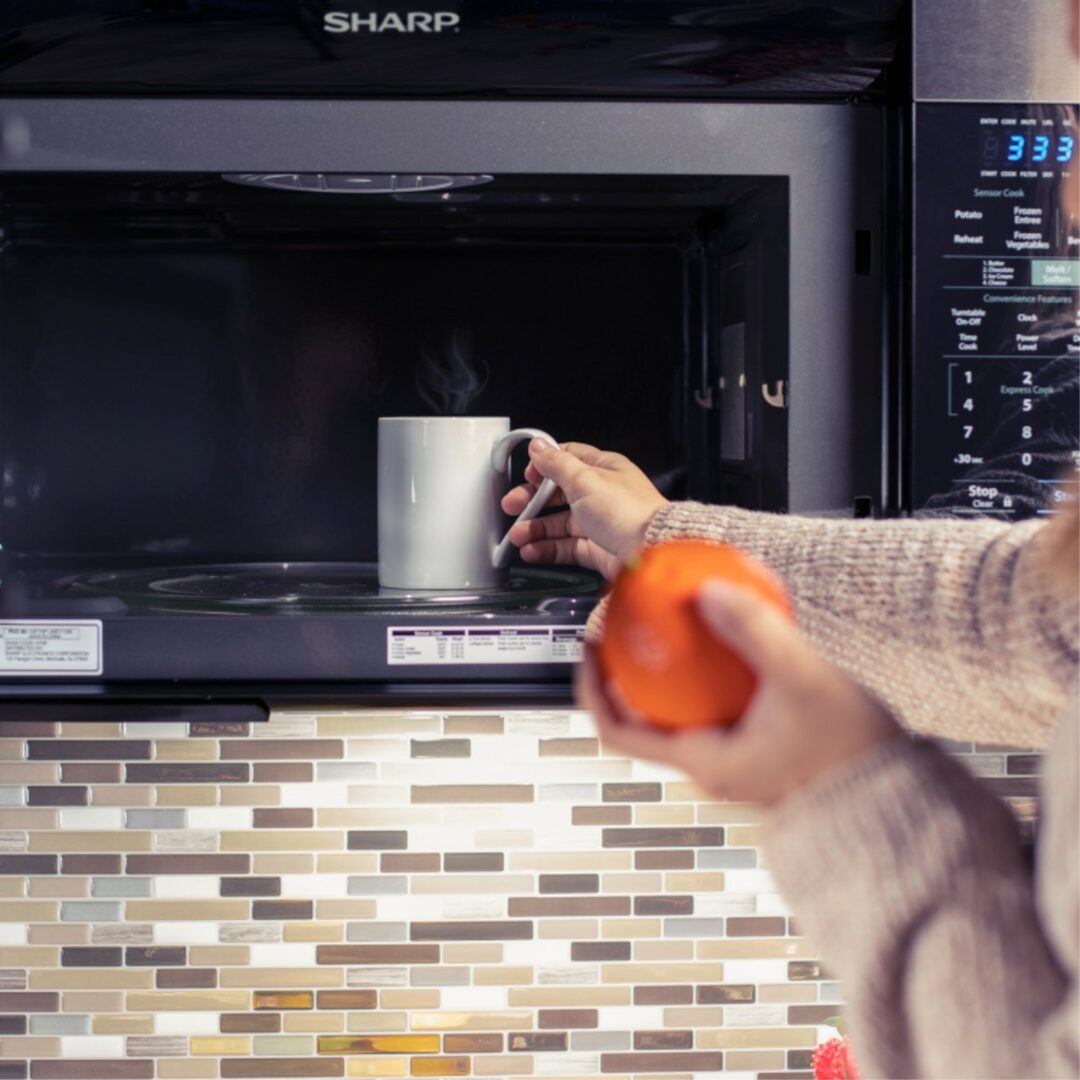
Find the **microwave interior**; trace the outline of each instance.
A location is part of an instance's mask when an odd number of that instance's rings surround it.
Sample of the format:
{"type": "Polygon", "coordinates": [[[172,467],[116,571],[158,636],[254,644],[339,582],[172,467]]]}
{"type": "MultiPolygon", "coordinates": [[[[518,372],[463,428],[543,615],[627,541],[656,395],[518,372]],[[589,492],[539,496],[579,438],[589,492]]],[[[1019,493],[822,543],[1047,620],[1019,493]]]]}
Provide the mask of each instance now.
{"type": "Polygon", "coordinates": [[[785,413],[769,390],[787,379],[788,190],[786,177],[527,175],[480,176],[51,174],[0,179],[0,453],[3,481],[0,532],[4,586],[13,571],[292,561],[321,564],[376,561],[376,432],[380,415],[495,415],[626,454],[667,494],[780,510],[786,505],[787,441],[785,413]]]}

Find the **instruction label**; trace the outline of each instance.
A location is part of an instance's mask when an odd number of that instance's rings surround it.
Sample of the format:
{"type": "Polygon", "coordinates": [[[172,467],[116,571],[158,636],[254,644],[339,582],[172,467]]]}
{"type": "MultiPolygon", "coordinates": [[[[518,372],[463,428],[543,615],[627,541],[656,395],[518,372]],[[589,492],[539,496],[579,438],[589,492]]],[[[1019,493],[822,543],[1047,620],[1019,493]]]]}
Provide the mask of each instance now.
{"type": "Polygon", "coordinates": [[[31,621],[0,621],[0,674],[100,675],[103,669],[102,624],[101,620],[73,620],[55,621],[35,620],[31,621]]]}
{"type": "Polygon", "coordinates": [[[387,632],[387,663],[392,665],[574,663],[582,659],[584,626],[556,626],[484,627],[449,626],[431,627],[388,627],[387,632]]]}

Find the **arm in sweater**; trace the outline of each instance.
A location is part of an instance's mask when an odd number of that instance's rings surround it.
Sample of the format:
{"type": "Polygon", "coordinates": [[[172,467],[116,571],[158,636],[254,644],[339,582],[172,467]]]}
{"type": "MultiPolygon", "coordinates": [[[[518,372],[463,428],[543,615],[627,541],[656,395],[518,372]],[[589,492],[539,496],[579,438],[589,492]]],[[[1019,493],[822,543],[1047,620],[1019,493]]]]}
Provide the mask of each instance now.
{"type": "MultiPolygon", "coordinates": [[[[792,593],[800,626],[821,653],[874,693],[909,727],[941,736],[1010,745],[1043,746],[1065,702],[1065,689],[1076,666],[1078,626],[1075,597],[1057,595],[1045,572],[1047,543],[1042,523],[961,522],[946,520],[840,521],[771,514],[687,502],[668,504],[652,518],[645,537],[648,543],[674,537],[700,537],[732,543],[765,561],[784,579],[792,593]]],[[[596,635],[602,610],[588,627],[596,635]]]]}
{"type": "Polygon", "coordinates": [[[1021,859],[1015,822],[1003,804],[934,746],[898,737],[785,799],[770,815],[766,845],[774,875],[834,974],[844,982],[855,1052],[866,1074],[899,1077],[1075,1077],[1080,1075],[1075,951],[1077,915],[1075,829],[1054,857],[1055,900],[1065,906],[1056,924],[1064,929],[1057,954],[1068,960],[1060,966],[1038,915],[1031,879],[1021,859]]]}

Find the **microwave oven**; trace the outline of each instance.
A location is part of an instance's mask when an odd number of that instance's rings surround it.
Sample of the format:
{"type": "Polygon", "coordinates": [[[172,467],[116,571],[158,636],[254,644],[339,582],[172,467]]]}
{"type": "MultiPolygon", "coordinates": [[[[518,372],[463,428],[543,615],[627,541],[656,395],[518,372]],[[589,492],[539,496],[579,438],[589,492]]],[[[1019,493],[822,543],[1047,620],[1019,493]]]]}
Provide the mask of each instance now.
{"type": "Polygon", "coordinates": [[[49,0],[2,14],[0,89],[0,700],[24,708],[79,702],[259,704],[310,700],[562,700],[601,581],[585,571],[515,566],[503,591],[434,594],[379,590],[374,574],[377,417],[406,414],[495,415],[628,454],[667,495],[783,512],[867,517],[917,513],[1019,517],[1052,511],[1077,446],[1077,225],[1057,211],[1061,186],[1077,178],[1077,104],[1059,28],[1024,4],[1006,14],[1017,54],[1005,59],[974,21],[975,5],[643,4],[596,0],[556,6],[449,1],[432,14],[394,3],[323,5],[236,0],[82,3],[49,0]]]}

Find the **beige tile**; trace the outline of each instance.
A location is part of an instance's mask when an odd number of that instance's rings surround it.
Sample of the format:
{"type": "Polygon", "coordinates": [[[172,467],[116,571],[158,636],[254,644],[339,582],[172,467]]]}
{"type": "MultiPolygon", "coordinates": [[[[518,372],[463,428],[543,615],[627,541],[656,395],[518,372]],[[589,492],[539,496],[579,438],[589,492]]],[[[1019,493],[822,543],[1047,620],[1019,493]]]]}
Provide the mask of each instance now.
{"type": "Polygon", "coordinates": [[[228,784],[220,787],[220,805],[225,806],[248,806],[271,807],[279,805],[280,801],[280,787],[276,785],[228,784]]]}
{"type": "Polygon", "coordinates": [[[60,736],[82,739],[107,738],[120,738],[124,736],[120,722],[91,722],[70,721],[61,723],[60,736]]]}
{"type": "Polygon", "coordinates": [[[296,968],[222,968],[219,973],[219,983],[222,988],[313,988],[342,987],[344,983],[344,969],[336,967],[296,968]]]}
{"type": "MultiPolygon", "coordinates": [[[[28,926],[29,944],[34,945],[56,945],[83,944],[88,942],[90,937],[89,925],[76,923],[66,924],[41,923],[28,926]]],[[[0,909],[0,922],[3,911],[8,905],[7,901],[0,909]]]]}
{"type": "Polygon", "coordinates": [[[473,975],[473,981],[475,985],[531,985],[534,981],[534,969],[530,966],[480,966],[475,969],[473,975]]]}
{"type": "Polygon", "coordinates": [[[764,827],[759,825],[732,825],[726,831],[726,845],[732,847],[753,847],[760,846],[764,841],[764,827]]]}
{"type": "Polygon", "coordinates": [[[158,1058],[157,1063],[157,1075],[160,1080],[210,1080],[218,1076],[218,1064],[217,1060],[207,1059],[158,1058]]]}
{"type": "MultiPolygon", "coordinates": [[[[478,830],[475,835],[474,848],[481,849],[510,850],[514,849],[531,848],[534,843],[534,833],[530,830],[478,830]]],[[[524,869],[521,867],[511,867],[511,869],[524,869]]]]}
{"type": "Polygon", "coordinates": [[[412,1012],[411,1017],[411,1028],[415,1031],[482,1031],[527,1030],[534,1028],[534,1017],[531,1011],[516,1010],[510,1011],[460,1012],[447,1010],[436,1012],[412,1012]]]}
{"type": "Polygon", "coordinates": [[[560,1007],[583,1006],[630,1005],[632,995],[631,986],[608,986],[604,987],[584,986],[551,986],[553,987],[512,988],[507,991],[507,1001],[510,1006],[531,1007],[560,1007]]]}
{"type": "Polygon", "coordinates": [[[167,921],[243,921],[249,918],[250,910],[249,901],[242,899],[192,899],[188,900],[128,900],[126,904],[126,916],[128,921],[144,921],[148,922],[167,921]]]}
{"type": "Polygon", "coordinates": [[[154,984],[154,972],[152,968],[110,969],[57,968],[33,970],[29,975],[29,987],[34,990],[73,990],[118,989],[139,990],[152,988],[154,984]]]}
{"type": "Polygon", "coordinates": [[[502,943],[496,942],[471,942],[459,943],[449,942],[443,945],[443,961],[448,964],[496,964],[502,962],[504,952],[502,943]]]}
{"type": "Polygon", "coordinates": [[[196,738],[197,739],[155,739],[154,744],[154,759],[160,761],[201,761],[218,760],[218,740],[196,738]]]}
{"type": "Polygon", "coordinates": [[[59,1038],[47,1037],[13,1037],[9,1038],[0,1038],[0,1060],[16,1058],[49,1058],[61,1056],[61,1043],[59,1038]]]}
{"type": "Polygon", "coordinates": [[[633,948],[633,960],[640,962],[690,961],[694,959],[694,942],[690,940],[642,940],[634,942],[633,948]]]}
{"type": "Polygon", "coordinates": [[[762,809],[754,804],[736,803],[720,803],[709,801],[701,803],[698,807],[698,823],[716,825],[741,824],[758,824],[762,819],[762,809]]]}
{"type": "MultiPolygon", "coordinates": [[[[62,994],[62,1011],[67,1013],[106,1014],[119,1014],[124,1012],[124,994],[120,992],[90,991],[67,991],[62,994]]],[[[135,1010],[129,1006],[129,1011],[134,1012],[135,1010]]]]}
{"type": "Polygon", "coordinates": [[[817,1033],[815,1028],[730,1028],[728,1029],[705,1029],[696,1033],[696,1044],[699,1049],[756,1048],[769,1048],[773,1047],[794,1048],[814,1047],[817,1042],[817,1033]]]}
{"type": "Polygon", "coordinates": [[[58,877],[32,878],[28,880],[28,895],[32,898],[42,898],[53,897],[57,898],[88,897],[90,892],[88,878],[56,876],[58,877]]]}
{"type": "Polygon", "coordinates": [[[682,893],[711,892],[723,891],[725,878],[723,872],[670,872],[666,874],[665,891],[682,893]]]}
{"type": "Polygon", "coordinates": [[[605,894],[644,893],[658,893],[662,891],[663,885],[662,875],[658,873],[618,873],[616,874],[604,874],[601,878],[601,892],[605,894]]]}
{"type": "Polygon", "coordinates": [[[723,1007],[704,1006],[702,1007],[672,1007],[663,1009],[663,1023],[665,1027],[675,1029],[703,1027],[718,1027],[724,1024],[723,1007]]]}
{"type": "Polygon", "coordinates": [[[723,981],[723,965],[708,963],[659,963],[651,964],[626,963],[622,964],[605,964],[601,966],[601,982],[606,983],[682,983],[719,982],[723,981]]]}
{"type": "Polygon", "coordinates": [[[375,900],[371,899],[347,899],[343,900],[316,900],[316,918],[322,920],[345,919],[364,919],[376,917],[377,907],[375,900]]]}
{"type": "Polygon", "coordinates": [[[218,793],[220,789],[212,785],[181,785],[163,784],[156,791],[156,805],[177,807],[217,805],[218,793]]]}
{"type": "Polygon", "coordinates": [[[534,785],[530,784],[471,783],[467,784],[412,784],[411,789],[411,803],[415,805],[434,804],[500,805],[505,804],[531,803],[535,801],[534,785]]]}
{"type": "Polygon", "coordinates": [[[786,1056],[783,1051],[755,1051],[731,1050],[724,1057],[724,1064],[725,1070],[735,1071],[784,1070],[786,1063],[786,1056]]]}
{"type": "Polygon", "coordinates": [[[594,939],[599,936],[599,922],[595,919],[545,919],[538,922],[538,937],[542,939],[567,940],[581,940],[594,939]]]}
{"type": "Polygon", "coordinates": [[[202,991],[158,991],[147,993],[131,993],[127,995],[127,1008],[133,1012],[187,1011],[192,1012],[224,1012],[251,1011],[251,993],[240,990],[224,990],[216,991],[206,990],[202,991]]]}
{"type": "Polygon", "coordinates": [[[345,1031],[345,1013],[319,1012],[302,1012],[288,1011],[283,1014],[283,1028],[285,1032],[306,1033],[335,1033],[345,1031]]]}
{"type": "Polygon", "coordinates": [[[573,871],[592,872],[630,870],[633,868],[633,853],[629,851],[580,851],[556,853],[527,851],[510,853],[507,861],[508,869],[516,871],[573,871]]]}
{"type": "Polygon", "coordinates": [[[255,1035],[252,1041],[255,1055],[291,1056],[310,1055],[315,1052],[315,1040],[310,1034],[277,1034],[273,1035],[255,1035]]]}
{"type": "Polygon", "coordinates": [[[408,989],[388,988],[380,992],[379,999],[380,1008],[389,1010],[398,1009],[438,1009],[441,1004],[441,994],[437,988],[408,989]]]}
{"type": "Polygon", "coordinates": [[[409,1075],[409,1059],[404,1057],[398,1058],[391,1057],[371,1059],[348,1057],[346,1061],[346,1077],[404,1077],[409,1075]]]}
{"type": "Polygon", "coordinates": [[[449,715],[444,718],[444,735],[500,735],[504,732],[505,722],[501,715],[483,714],[461,715],[449,715]]]}
{"type": "Polygon", "coordinates": [[[112,785],[94,785],[91,789],[91,805],[100,807],[118,806],[128,808],[146,807],[152,805],[155,794],[155,788],[147,785],[128,785],[124,784],[112,785]]]}
{"type": "Polygon", "coordinates": [[[652,825],[692,825],[695,820],[695,807],[691,804],[674,805],[652,804],[635,804],[633,814],[634,824],[639,826],[652,825]]]}
{"type": "Polygon", "coordinates": [[[345,847],[345,832],[297,829],[289,830],[255,830],[237,831],[225,831],[220,834],[220,850],[225,851],[257,852],[262,851],[315,851],[340,850],[345,847]]]}
{"type": "Polygon", "coordinates": [[[595,738],[581,737],[558,737],[554,738],[540,738],[538,748],[540,758],[555,757],[597,757],[599,753],[599,740],[595,738]]]}
{"type": "Polygon", "coordinates": [[[32,762],[0,762],[0,785],[26,785],[55,784],[59,782],[59,762],[34,761],[32,762]]]}
{"type": "Polygon", "coordinates": [[[643,938],[659,938],[662,933],[662,923],[661,919],[636,918],[604,919],[601,925],[601,937],[608,940],[619,940],[643,938]]]}
{"type": "Polygon", "coordinates": [[[45,808],[14,808],[0,810],[0,829],[53,829],[59,826],[59,815],[57,809],[45,808]]]}
{"type": "Polygon", "coordinates": [[[283,925],[283,938],[284,942],[300,943],[304,942],[325,943],[335,943],[344,941],[345,933],[344,923],[319,922],[313,923],[288,921],[283,925]]]}
{"type": "Polygon", "coordinates": [[[382,1032],[391,1032],[406,1031],[408,1024],[408,1013],[403,1011],[397,1012],[354,1011],[346,1014],[346,1030],[351,1033],[382,1032]]]}
{"type": "MultiPolygon", "coordinates": [[[[679,803],[683,802],[715,804],[715,798],[703,788],[691,782],[685,781],[673,781],[663,784],[664,803],[679,803]]],[[[737,806],[745,804],[719,804],[727,806],[737,806]]]]}
{"type": "Polygon", "coordinates": [[[108,1014],[92,1016],[92,1033],[98,1035],[131,1035],[153,1034],[155,1026],[153,1016],[146,1014],[108,1014]]]}
{"type": "Polygon", "coordinates": [[[816,959],[819,953],[805,939],[797,938],[747,939],[723,938],[717,939],[700,940],[697,944],[697,958],[707,960],[755,958],[766,959],[816,959]]]}
{"type": "Polygon", "coordinates": [[[494,875],[452,873],[447,875],[436,874],[411,876],[410,891],[415,895],[444,895],[467,894],[494,895],[509,894],[529,894],[535,889],[533,876],[505,874],[494,875]]]}
{"type": "Polygon", "coordinates": [[[814,983],[796,984],[781,983],[783,984],[760,985],[758,989],[758,1002],[763,1003],[817,1003],[817,987],[814,983]]]}
{"type": "Polygon", "coordinates": [[[46,968],[59,966],[60,958],[60,948],[43,946],[5,946],[0,948],[0,968],[46,968]]]}
{"type": "Polygon", "coordinates": [[[24,743],[20,740],[6,740],[0,740],[0,761],[21,761],[24,757],[24,743]]]}
{"type": "Polygon", "coordinates": [[[250,1036],[234,1036],[191,1036],[190,1041],[190,1053],[194,1056],[216,1056],[247,1055],[251,1053],[252,1046],[250,1036]]]}
{"type": "Polygon", "coordinates": [[[17,898],[25,896],[25,878],[0,878],[0,897],[9,898],[17,898]]]}
{"type": "Polygon", "coordinates": [[[266,876],[293,875],[313,874],[315,866],[315,855],[301,853],[287,854],[279,854],[263,853],[254,855],[252,862],[253,874],[266,876]]]}
{"type": "Polygon", "coordinates": [[[367,807],[335,808],[321,808],[316,811],[317,821],[320,827],[347,828],[388,827],[400,828],[410,825],[439,825],[442,821],[442,810],[437,807],[424,807],[403,806],[391,808],[367,807]]]}
{"type": "MultiPolygon", "coordinates": [[[[480,1076],[497,1076],[532,1075],[534,1071],[534,1060],[531,1055],[521,1054],[516,1054],[512,1056],[494,1055],[477,1055],[473,1058],[475,1075],[480,1076]]],[[[609,1080],[618,1080],[617,1076],[609,1080]]]]}
{"type": "Polygon", "coordinates": [[[337,716],[317,716],[316,727],[318,736],[350,736],[389,735],[399,736],[422,733],[438,734],[442,728],[442,716],[431,713],[426,714],[401,712],[390,714],[383,713],[357,714],[337,716]]]}
{"type": "Polygon", "coordinates": [[[201,946],[189,946],[188,962],[191,967],[217,967],[250,964],[250,946],[241,944],[229,944],[227,945],[201,946]]]}
{"type": "Polygon", "coordinates": [[[148,852],[152,850],[152,832],[128,830],[114,832],[72,831],[38,832],[30,834],[30,852],[66,853],[71,852],[148,852]]]}
{"type": "Polygon", "coordinates": [[[369,852],[346,852],[342,853],[325,853],[318,855],[316,864],[318,873],[335,874],[344,874],[357,873],[362,874],[377,873],[379,869],[379,857],[377,853],[369,852]]]}
{"type": "Polygon", "coordinates": [[[55,922],[59,915],[59,903],[54,901],[13,899],[5,901],[0,907],[0,922],[18,923],[35,922],[55,922]]]}

